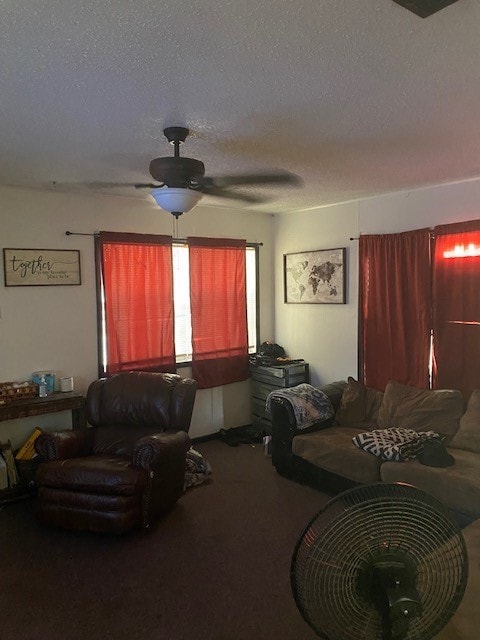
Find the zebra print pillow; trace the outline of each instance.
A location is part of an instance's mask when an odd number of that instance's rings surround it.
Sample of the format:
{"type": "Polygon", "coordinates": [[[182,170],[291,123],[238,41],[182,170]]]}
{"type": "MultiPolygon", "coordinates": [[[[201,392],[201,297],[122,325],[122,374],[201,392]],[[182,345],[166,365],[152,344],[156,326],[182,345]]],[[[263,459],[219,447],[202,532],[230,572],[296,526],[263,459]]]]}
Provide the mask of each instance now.
{"type": "Polygon", "coordinates": [[[353,443],[358,447],[386,461],[403,461],[415,458],[422,452],[424,442],[431,440],[442,440],[442,436],[436,432],[432,431],[420,432],[411,429],[397,428],[387,428],[389,429],[375,430],[358,434],[352,438],[353,443]]]}

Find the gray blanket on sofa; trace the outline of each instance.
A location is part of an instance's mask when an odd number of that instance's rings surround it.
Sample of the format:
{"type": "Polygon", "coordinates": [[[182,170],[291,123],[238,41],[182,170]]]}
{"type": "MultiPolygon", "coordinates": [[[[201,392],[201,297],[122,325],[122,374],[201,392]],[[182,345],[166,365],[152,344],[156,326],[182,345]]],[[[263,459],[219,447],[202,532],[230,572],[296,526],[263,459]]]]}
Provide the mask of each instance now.
{"type": "Polygon", "coordinates": [[[280,389],[270,392],[266,400],[266,410],[270,412],[272,398],[283,398],[290,403],[294,413],[296,422],[296,428],[300,430],[305,429],[320,421],[333,417],[334,411],[330,400],[326,394],[318,389],[307,383],[303,383],[294,387],[280,389]]]}

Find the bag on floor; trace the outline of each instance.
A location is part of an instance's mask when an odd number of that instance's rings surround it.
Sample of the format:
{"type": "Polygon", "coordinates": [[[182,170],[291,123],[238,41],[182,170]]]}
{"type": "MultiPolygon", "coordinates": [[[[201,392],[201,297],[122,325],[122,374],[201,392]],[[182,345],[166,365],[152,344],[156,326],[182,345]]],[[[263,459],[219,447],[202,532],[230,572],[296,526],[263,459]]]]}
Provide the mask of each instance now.
{"type": "Polygon", "coordinates": [[[208,480],[212,472],[211,465],[204,458],[201,453],[191,447],[187,453],[186,460],[186,469],[184,486],[184,490],[202,484],[208,480]]]}

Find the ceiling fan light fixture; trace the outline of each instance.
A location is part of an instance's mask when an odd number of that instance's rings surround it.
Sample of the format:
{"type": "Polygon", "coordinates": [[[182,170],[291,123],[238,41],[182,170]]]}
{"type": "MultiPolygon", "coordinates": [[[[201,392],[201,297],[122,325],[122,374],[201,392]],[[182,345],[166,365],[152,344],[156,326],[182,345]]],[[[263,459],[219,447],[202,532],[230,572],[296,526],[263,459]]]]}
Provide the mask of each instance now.
{"type": "Polygon", "coordinates": [[[152,189],[151,195],[154,199],[160,208],[170,213],[179,212],[186,213],[196,206],[203,196],[201,192],[186,188],[160,187],[161,188],[152,189]]]}

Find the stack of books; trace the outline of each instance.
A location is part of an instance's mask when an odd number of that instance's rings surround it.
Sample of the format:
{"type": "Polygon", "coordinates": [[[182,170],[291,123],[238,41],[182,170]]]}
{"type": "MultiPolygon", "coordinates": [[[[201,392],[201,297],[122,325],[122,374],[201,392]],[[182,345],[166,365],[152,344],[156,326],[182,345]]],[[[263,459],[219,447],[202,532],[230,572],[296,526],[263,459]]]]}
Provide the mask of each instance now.
{"type": "Polygon", "coordinates": [[[37,426],[26,441],[14,456],[10,440],[5,444],[0,443],[0,490],[15,487],[20,483],[16,460],[21,461],[31,460],[37,456],[34,447],[34,442],[43,431],[37,426]]]}
{"type": "Polygon", "coordinates": [[[0,444],[0,451],[1,457],[4,463],[4,466],[2,465],[3,472],[1,476],[0,485],[0,489],[4,489],[10,487],[15,487],[19,482],[19,477],[10,441],[5,444],[0,444]]]}

